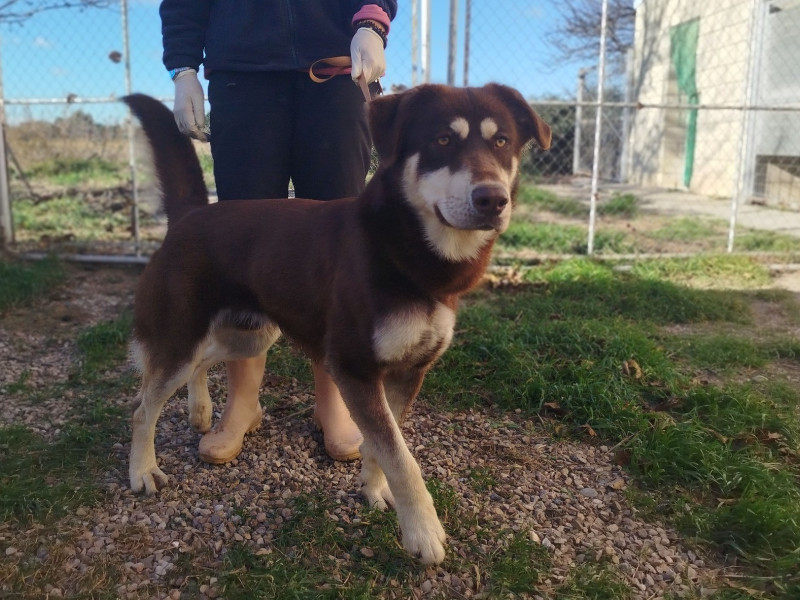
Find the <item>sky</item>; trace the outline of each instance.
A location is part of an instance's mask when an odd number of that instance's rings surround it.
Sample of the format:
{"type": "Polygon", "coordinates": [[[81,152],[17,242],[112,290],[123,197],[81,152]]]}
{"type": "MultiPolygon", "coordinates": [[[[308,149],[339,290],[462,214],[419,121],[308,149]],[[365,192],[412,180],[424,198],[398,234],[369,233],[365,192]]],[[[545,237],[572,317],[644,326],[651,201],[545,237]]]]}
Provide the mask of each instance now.
{"type": "MultiPolygon", "coordinates": [[[[6,108],[8,121],[12,123],[29,118],[51,118],[65,112],[63,104],[33,107],[16,105],[22,99],[62,99],[73,93],[81,98],[114,98],[126,94],[124,62],[114,63],[108,56],[113,51],[124,52],[121,8],[116,5],[110,9],[56,10],[35,16],[21,26],[0,25],[0,60],[3,94],[10,103],[6,108]]],[[[517,87],[528,98],[573,95],[577,70],[583,65],[558,63],[548,50],[547,35],[557,24],[557,1],[511,0],[473,0],[469,84],[476,85],[496,81],[517,87]]],[[[129,0],[128,11],[132,90],[164,98],[172,97],[173,87],[161,62],[161,39],[157,0],[129,0]]],[[[393,23],[387,50],[387,74],[383,81],[386,88],[393,84],[410,85],[412,80],[411,23],[411,2],[401,0],[398,15],[393,23]]],[[[431,0],[431,82],[447,82],[449,0],[431,0]]],[[[464,0],[458,0],[457,85],[463,85],[464,0]]],[[[91,112],[99,118],[114,118],[121,113],[118,104],[91,104],[91,112]]]]}

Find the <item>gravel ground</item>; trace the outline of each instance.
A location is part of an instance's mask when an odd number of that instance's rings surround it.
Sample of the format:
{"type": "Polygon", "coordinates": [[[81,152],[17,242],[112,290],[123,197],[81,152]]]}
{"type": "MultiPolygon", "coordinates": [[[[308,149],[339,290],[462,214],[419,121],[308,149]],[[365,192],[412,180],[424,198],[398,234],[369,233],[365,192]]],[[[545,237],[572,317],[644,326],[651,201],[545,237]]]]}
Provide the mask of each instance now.
{"type": "MultiPolygon", "coordinates": [[[[271,552],[271,540],[287,519],[292,519],[291,500],[298,494],[316,490],[330,495],[337,503],[329,517],[343,524],[358,523],[361,513],[357,485],[359,463],[334,463],[323,454],[322,439],[310,421],[308,387],[293,380],[268,380],[270,394],[281,399],[277,408],[265,416],[261,429],[248,437],[241,457],[226,466],[207,466],[197,459],[198,436],[187,424],[185,401],[170,401],[159,423],[155,444],[162,468],[171,478],[169,487],[153,498],[131,494],[127,482],[127,443],[115,446],[116,461],[103,480],[109,500],[98,508],[81,509],[54,529],[33,528],[22,533],[6,522],[0,528],[0,592],[3,597],[3,574],[34,547],[35,558],[54,573],[47,588],[32,591],[32,596],[56,598],[73,594],[91,579],[97,585],[98,569],[115,569],[117,598],[180,597],[186,578],[177,576],[177,563],[191,557],[201,597],[220,597],[224,594],[214,574],[231,543],[244,543],[259,555],[271,552]]],[[[477,520],[486,531],[520,531],[551,552],[554,567],[542,589],[559,585],[571,567],[588,560],[612,563],[639,599],[661,598],[667,593],[682,597],[701,597],[712,592],[722,570],[687,546],[671,528],[641,520],[626,500],[627,475],[614,461],[614,448],[553,440],[540,422],[479,411],[442,413],[420,401],[403,429],[426,478],[436,477],[457,492],[459,515],[473,516],[449,531],[448,555],[461,557],[436,568],[420,568],[414,586],[415,597],[487,598],[478,563],[481,551],[490,552],[500,547],[469,530],[477,520]],[[496,484],[480,493],[466,475],[472,470],[490,474],[496,484]]],[[[75,356],[75,332],[92,323],[113,318],[132,303],[132,288],[138,273],[136,269],[71,267],[69,283],[45,301],[28,308],[13,310],[0,318],[0,390],[29,372],[27,386],[41,388],[66,379],[75,356]]],[[[46,437],[55,436],[63,425],[71,398],[54,398],[32,405],[11,394],[4,401],[0,422],[23,424],[46,437]]],[[[211,373],[210,383],[216,390],[224,383],[217,369],[211,373]]],[[[343,571],[354,557],[341,556],[343,571]]]]}

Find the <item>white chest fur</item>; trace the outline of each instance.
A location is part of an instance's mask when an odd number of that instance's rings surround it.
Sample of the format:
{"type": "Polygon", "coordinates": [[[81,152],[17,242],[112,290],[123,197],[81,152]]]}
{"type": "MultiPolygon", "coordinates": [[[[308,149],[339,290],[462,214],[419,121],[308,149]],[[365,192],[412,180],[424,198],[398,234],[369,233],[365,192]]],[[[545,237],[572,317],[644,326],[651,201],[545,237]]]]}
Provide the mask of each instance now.
{"type": "Polygon", "coordinates": [[[380,321],[373,334],[373,343],[376,356],[380,361],[391,363],[405,361],[434,360],[444,352],[451,342],[455,323],[455,312],[439,302],[432,311],[420,307],[388,315],[380,321]]]}

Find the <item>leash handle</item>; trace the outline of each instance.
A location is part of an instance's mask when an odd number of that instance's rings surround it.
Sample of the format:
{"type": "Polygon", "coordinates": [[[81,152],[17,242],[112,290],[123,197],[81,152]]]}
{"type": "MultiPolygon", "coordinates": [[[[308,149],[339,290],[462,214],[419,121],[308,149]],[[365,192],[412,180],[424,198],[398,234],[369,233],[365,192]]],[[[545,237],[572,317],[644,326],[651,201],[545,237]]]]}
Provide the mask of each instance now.
{"type": "MultiPolygon", "coordinates": [[[[316,83],[323,83],[335,76],[347,73],[352,65],[350,56],[338,56],[336,57],[325,58],[315,61],[309,68],[309,78],[316,83]]],[[[367,103],[373,98],[369,85],[363,75],[357,79],[357,83],[367,103]]],[[[378,81],[375,95],[379,95],[383,92],[378,81]]]]}

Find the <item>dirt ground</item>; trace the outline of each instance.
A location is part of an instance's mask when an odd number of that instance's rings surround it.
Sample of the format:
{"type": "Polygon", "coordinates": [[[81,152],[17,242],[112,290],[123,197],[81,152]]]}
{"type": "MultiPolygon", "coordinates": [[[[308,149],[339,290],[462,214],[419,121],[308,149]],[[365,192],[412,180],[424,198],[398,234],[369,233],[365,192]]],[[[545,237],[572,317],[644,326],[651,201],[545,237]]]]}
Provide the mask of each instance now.
{"type": "MultiPolygon", "coordinates": [[[[248,437],[241,458],[226,466],[206,466],[195,454],[199,437],[187,423],[185,401],[172,399],[159,422],[156,446],[163,470],[171,476],[170,486],[153,498],[131,494],[127,480],[127,441],[115,446],[116,462],[100,482],[108,493],[108,503],[65,518],[53,529],[36,526],[22,532],[10,523],[0,524],[0,597],[10,589],[22,560],[39,560],[48,578],[30,583],[30,597],[58,597],[85,591],[99,562],[121,574],[112,591],[120,598],[179,598],[191,579],[200,597],[216,597],[223,593],[213,573],[232,544],[245,543],[257,554],[271,552],[271,540],[283,521],[291,518],[291,498],[302,491],[321,490],[336,499],[338,507],[331,517],[343,523],[359,522],[358,463],[334,463],[324,455],[321,436],[310,421],[311,390],[294,380],[267,380],[266,391],[282,401],[265,419],[260,431],[248,437]],[[188,555],[196,573],[188,575],[175,565],[188,555]]],[[[608,561],[629,584],[636,598],[659,598],[667,594],[697,597],[711,592],[729,570],[685,542],[666,525],[643,521],[626,500],[627,475],[614,461],[613,448],[552,440],[538,421],[480,411],[442,413],[420,401],[403,430],[427,478],[435,477],[455,489],[462,514],[481,515],[482,526],[493,532],[522,531],[552,552],[554,567],[544,587],[559,585],[576,565],[592,560],[608,561]],[[489,493],[476,493],[464,473],[471,469],[489,470],[497,483],[489,493]]],[[[26,377],[26,387],[46,391],[54,382],[65,381],[77,356],[75,341],[79,332],[96,323],[112,319],[132,307],[134,289],[141,267],[70,265],[68,282],[44,299],[0,316],[0,390],[26,377]]],[[[451,525],[449,554],[460,558],[436,568],[420,569],[412,589],[413,596],[480,597],[488,585],[474,574],[485,554],[497,550],[502,540],[486,542],[465,524],[451,525]]],[[[49,440],[56,436],[67,421],[72,398],[50,397],[32,404],[23,393],[4,397],[0,424],[22,424],[49,440]]],[[[219,373],[211,375],[212,397],[221,397],[224,383],[219,373]]],[[[800,273],[791,272],[777,281],[800,290],[800,273]]],[[[108,400],[132,409],[133,391],[129,397],[108,400]]],[[[345,572],[353,556],[336,557],[345,572]]]]}

